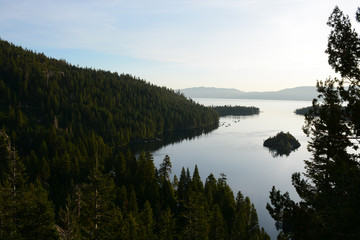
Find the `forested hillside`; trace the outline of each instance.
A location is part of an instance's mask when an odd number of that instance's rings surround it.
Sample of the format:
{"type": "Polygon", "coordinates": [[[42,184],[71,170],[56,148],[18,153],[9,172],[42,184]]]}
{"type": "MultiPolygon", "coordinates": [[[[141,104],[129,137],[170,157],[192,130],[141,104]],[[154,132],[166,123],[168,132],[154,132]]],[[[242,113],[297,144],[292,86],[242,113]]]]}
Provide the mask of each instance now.
{"type": "Polygon", "coordinates": [[[49,186],[43,183],[41,177],[33,182],[29,182],[23,166],[22,160],[18,157],[8,136],[0,130],[0,157],[2,164],[0,171],[0,239],[105,239],[109,240],[152,239],[270,239],[268,235],[260,228],[256,211],[249,198],[238,192],[236,198],[226,182],[226,176],[222,175],[217,180],[211,173],[207,178],[204,184],[201,180],[197,166],[191,175],[189,169],[182,169],[179,180],[175,175],[173,181],[170,181],[171,165],[170,159],[167,155],[158,169],[155,168],[151,154],[143,152],[137,157],[128,152],[124,154],[118,154],[115,160],[115,168],[109,173],[104,173],[103,168],[96,162],[86,181],[79,183],[72,183],[64,203],[58,206],[54,206],[47,196],[49,186]]]}
{"type": "Polygon", "coordinates": [[[163,133],[191,129],[203,129],[218,126],[218,115],[215,111],[188,100],[182,95],[168,89],[157,87],[128,75],[75,67],[62,60],[52,59],[0,40],[0,239],[219,239],[240,238],[249,239],[268,239],[268,235],[259,226],[256,211],[249,198],[244,198],[239,191],[236,199],[224,176],[216,180],[211,173],[204,183],[201,180],[196,166],[192,176],[184,168],[179,178],[170,179],[171,167],[170,157],[166,157],[158,169],[154,166],[152,154],[148,153],[135,154],[126,149],[130,143],[161,137],[163,133]]]}
{"type": "Polygon", "coordinates": [[[1,40],[0,53],[0,71],[1,115],[0,124],[10,130],[20,128],[25,129],[37,125],[43,127],[54,126],[57,130],[64,131],[75,137],[80,137],[87,133],[93,133],[103,138],[105,142],[111,145],[125,145],[134,139],[151,138],[164,132],[180,129],[199,128],[217,124],[218,120],[215,112],[188,100],[183,96],[168,89],[155,86],[128,75],[121,75],[100,70],[80,68],[67,64],[65,60],[57,60],[49,58],[42,54],[37,54],[5,42],[1,40]]]}
{"type": "Polygon", "coordinates": [[[110,169],[110,160],[116,147],[127,145],[132,141],[137,141],[157,137],[167,131],[218,126],[218,116],[215,111],[190,101],[183,96],[168,89],[155,86],[128,75],[122,75],[98,70],[79,68],[66,63],[66,61],[48,58],[43,54],[39,54],[15,46],[5,41],[0,41],[0,127],[8,133],[15,144],[19,154],[25,158],[25,164],[30,178],[35,179],[38,175],[46,181],[58,181],[58,177],[52,180],[52,175],[56,172],[60,177],[62,183],[69,181],[69,176],[82,179],[88,175],[89,169],[94,164],[88,164],[97,156],[110,169]]]}

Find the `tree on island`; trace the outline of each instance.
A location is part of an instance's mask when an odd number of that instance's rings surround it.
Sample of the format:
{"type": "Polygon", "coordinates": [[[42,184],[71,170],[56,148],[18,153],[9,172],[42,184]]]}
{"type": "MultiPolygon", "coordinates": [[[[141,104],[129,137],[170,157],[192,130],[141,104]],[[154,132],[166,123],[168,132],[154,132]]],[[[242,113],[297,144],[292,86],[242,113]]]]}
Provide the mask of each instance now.
{"type": "Polygon", "coordinates": [[[240,106],[233,106],[226,105],[222,106],[211,106],[210,108],[214,109],[219,115],[220,117],[227,116],[244,116],[255,115],[260,113],[260,109],[256,107],[250,106],[252,107],[240,106]]]}
{"type": "Polygon", "coordinates": [[[288,132],[287,133],[281,132],[279,132],[276,136],[272,137],[269,138],[264,141],[263,146],[267,147],[274,153],[273,155],[274,157],[279,156],[286,155],[287,157],[290,153],[290,152],[295,150],[301,146],[301,145],[297,139],[288,132]]]}
{"type": "MultiPolygon", "coordinates": [[[[292,182],[301,200],[298,204],[291,200],[288,193],[282,194],[274,186],[270,194],[271,205],[267,204],[267,209],[276,222],[277,229],[281,230],[278,239],[360,239],[360,209],[358,203],[360,196],[360,181],[359,154],[358,150],[360,139],[360,69],[359,65],[360,57],[360,40],[358,34],[353,30],[348,16],[344,15],[336,6],[327,23],[332,29],[328,42],[328,47],[326,51],[329,55],[329,63],[335,71],[341,74],[341,79],[335,78],[317,82],[317,89],[320,101],[314,98],[312,108],[305,118],[304,132],[312,138],[307,148],[312,154],[311,160],[305,160],[305,180],[300,173],[293,173],[292,182]]],[[[356,14],[356,20],[360,23],[360,7],[356,14]]]]}

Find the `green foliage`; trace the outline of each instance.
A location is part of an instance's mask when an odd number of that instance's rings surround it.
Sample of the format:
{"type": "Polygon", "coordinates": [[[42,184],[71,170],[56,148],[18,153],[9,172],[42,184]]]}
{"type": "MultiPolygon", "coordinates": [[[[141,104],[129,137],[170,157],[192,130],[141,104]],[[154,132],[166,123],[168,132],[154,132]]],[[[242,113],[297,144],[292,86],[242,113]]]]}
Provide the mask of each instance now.
{"type": "Polygon", "coordinates": [[[312,108],[312,106],[308,106],[310,107],[306,107],[300,108],[295,110],[294,113],[298,115],[302,115],[306,116],[304,115],[309,114],[312,108]]]}
{"type": "MultiPolygon", "coordinates": [[[[0,128],[0,173],[0,239],[7,239],[162,239],[229,239],[233,227],[232,222],[241,209],[236,209],[234,196],[224,176],[217,180],[211,174],[204,185],[196,165],[192,177],[189,170],[182,169],[179,181],[174,175],[174,183],[170,183],[171,165],[170,157],[166,156],[159,169],[155,168],[152,156],[148,151],[135,155],[124,147],[133,142],[151,141],[166,132],[193,129],[201,130],[218,124],[218,115],[215,110],[200,105],[171,90],[155,86],[128,75],[75,67],[62,60],[49,59],[43,54],[37,54],[0,40],[0,128]]],[[[256,217],[252,216],[255,222],[253,230],[244,227],[244,232],[260,232],[256,217]]]]}
{"type": "Polygon", "coordinates": [[[305,179],[302,178],[300,173],[294,173],[292,177],[292,183],[301,199],[298,204],[291,200],[288,193],[282,194],[274,186],[270,194],[271,205],[267,205],[270,214],[276,222],[276,226],[281,231],[278,239],[360,239],[360,210],[357,203],[360,197],[360,166],[358,149],[360,140],[359,136],[360,122],[359,114],[360,106],[360,89],[359,85],[360,79],[359,61],[360,57],[360,40],[358,35],[351,27],[350,20],[336,7],[330,17],[328,23],[332,30],[329,37],[327,53],[329,54],[329,64],[344,77],[340,80],[336,78],[318,82],[317,87],[319,94],[319,99],[314,99],[312,108],[305,118],[306,124],[303,129],[306,134],[312,138],[308,145],[308,149],[312,154],[312,158],[305,161],[305,179]]]}
{"type": "Polygon", "coordinates": [[[54,225],[55,221],[54,220],[55,214],[52,203],[48,199],[48,195],[47,191],[43,188],[40,182],[36,182],[35,184],[30,184],[29,188],[24,190],[22,202],[22,209],[18,209],[19,217],[18,215],[20,229],[18,230],[22,235],[24,239],[34,239],[32,240],[41,239],[47,240],[55,239],[57,235],[56,234],[54,225]]]}
{"type": "Polygon", "coordinates": [[[160,218],[159,224],[158,228],[159,228],[158,238],[161,240],[172,240],[175,234],[175,224],[173,216],[169,207],[166,210],[161,213],[160,218]]]}
{"type": "Polygon", "coordinates": [[[2,163],[4,160],[8,167],[2,169],[4,178],[0,183],[0,239],[55,239],[56,235],[54,226],[55,220],[54,218],[55,214],[52,203],[48,199],[48,194],[39,181],[32,183],[26,183],[27,178],[24,172],[24,168],[21,159],[17,157],[17,153],[12,146],[8,136],[2,131],[0,131],[0,146],[3,151],[0,160],[2,163]]]}
{"type": "Polygon", "coordinates": [[[147,200],[144,205],[144,209],[141,212],[139,217],[140,219],[140,225],[139,238],[142,239],[147,239],[152,240],[150,239],[155,239],[154,231],[154,227],[155,225],[153,213],[152,208],[149,202],[147,200]]]}
{"type": "Polygon", "coordinates": [[[269,138],[264,141],[263,145],[271,150],[275,151],[274,156],[281,155],[279,156],[284,155],[289,156],[290,152],[295,150],[301,146],[298,140],[288,132],[286,133],[282,132],[280,132],[275,135],[277,136],[271,137],[269,138]]]}
{"type": "Polygon", "coordinates": [[[158,87],[127,74],[120,74],[85,68],[79,68],[71,65],[62,60],[53,59],[0,40],[0,128],[4,129],[10,136],[19,153],[23,158],[27,174],[31,182],[38,178],[49,187],[51,198],[57,206],[64,205],[66,196],[71,191],[71,183],[79,184],[87,180],[94,168],[96,157],[106,172],[117,171],[116,181],[123,180],[127,167],[123,159],[115,159],[115,149],[132,143],[156,139],[165,133],[187,129],[201,129],[217,126],[219,117],[215,111],[187,99],[182,95],[164,87],[158,87]]]}
{"type": "Polygon", "coordinates": [[[226,233],[225,222],[223,216],[219,207],[216,203],[211,210],[210,212],[209,229],[210,227],[209,234],[209,239],[218,240],[226,239],[226,233]]]}
{"type": "Polygon", "coordinates": [[[240,116],[255,115],[260,113],[260,109],[256,107],[235,106],[231,106],[225,105],[223,106],[211,106],[211,108],[218,112],[219,116],[226,116],[230,115],[235,116],[240,116]]]}
{"type": "MultiPolygon", "coordinates": [[[[90,172],[87,180],[80,184],[71,184],[72,189],[64,204],[56,210],[48,199],[48,191],[44,188],[40,177],[33,183],[29,183],[19,158],[13,158],[17,155],[11,147],[11,142],[5,133],[1,132],[0,144],[2,152],[2,161],[15,162],[17,167],[9,168],[1,174],[5,177],[0,186],[0,237],[7,239],[157,239],[236,239],[241,236],[242,239],[266,239],[267,234],[259,228],[256,211],[249,198],[244,199],[240,192],[235,202],[233,193],[228,185],[224,173],[217,181],[211,173],[203,186],[198,169],[196,165],[192,177],[189,170],[182,169],[179,185],[175,190],[168,177],[158,175],[153,163],[152,154],[143,152],[137,157],[129,153],[125,155],[120,154],[118,158],[121,166],[126,165],[130,167],[125,172],[122,166],[119,171],[124,175],[119,179],[121,186],[116,183],[116,171],[112,174],[106,174],[100,165],[100,161],[96,159],[94,168],[90,172]],[[58,216],[55,222],[55,215],[58,216]],[[241,234],[236,233],[240,230],[241,234]]],[[[167,173],[171,172],[171,158],[167,156],[160,168],[165,168],[167,173]]]]}
{"type": "Polygon", "coordinates": [[[16,143],[24,134],[33,138],[33,133],[38,134],[35,127],[40,127],[47,130],[52,126],[58,131],[76,139],[89,136],[88,134],[94,133],[102,138],[108,145],[126,145],[132,140],[153,138],[165,132],[182,129],[204,128],[204,127],[217,124],[218,120],[216,112],[186,99],[183,95],[168,89],[155,86],[130,75],[112,73],[98,70],[78,68],[59,60],[48,58],[41,54],[37,54],[0,40],[0,54],[1,58],[0,67],[1,91],[7,94],[2,94],[0,100],[0,126],[5,126],[7,131],[17,128],[21,128],[16,133],[16,143]]]}
{"type": "Polygon", "coordinates": [[[159,176],[165,180],[169,180],[170,178],[171,170],[172,166],[170,160],[170,158],[167,154],[163,160],[163,161],[160,165],[159,172],[159,176]]]}

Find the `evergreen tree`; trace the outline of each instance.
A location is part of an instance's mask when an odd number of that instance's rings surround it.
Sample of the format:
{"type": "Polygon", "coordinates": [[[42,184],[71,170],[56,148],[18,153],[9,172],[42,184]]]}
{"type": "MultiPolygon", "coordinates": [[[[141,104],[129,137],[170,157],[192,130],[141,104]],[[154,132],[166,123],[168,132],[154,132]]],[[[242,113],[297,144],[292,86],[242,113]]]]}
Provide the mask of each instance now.
{"type": "Polygon", "coordinates": [[[24,170],[19,159],[17,158],[16,153],[11,144],[10,138],[8,136],[5,132],[1,130],[0,133],[0,161],[1,167],[0,171],[1,181],[0,190],[1,194],[0,217],[0,235],[5,238],[13,239],[20,238],[21,234],[19,232],[19,228],[22,226],[19,226],[19,212],[20,202],[23,198],[21,197],[22,193],[21,188],[24,181],[23,176],[23,172],[24,170]]]}
{"type": "Polygon", "coordinates": [[[220,209],[218,205],[216,203],[212,208],[210,214],[211,214],[209,224],[209,240],[219,240],[226,239],[226,233],[225,222],[220,209]]]}
{"type": "Polygon", "coordinates": [[[205,195],[209,205],[212,205],[214,200],[214,196],[215,198],[218,190],[217,187],[217,181],[214,176],[215,175],[211,174],[207,177],[205,184],[205,189],[204,187],[205,195]]]}
{"type": "Polygon", "coordinates": [[[78,225],[78,220],[76,210],[71,210],[67,203],[64,210],[62,207],[59,211],[60,224],[55,226],[59,236],[61,240],[72,240],[79,239],[80,235],[78,225]]]}
{"type": "Polygon", "coordinates": [[[236,201],[236,206],[235,215],[233,223],[231,235],[231,239],[246,239],[246,235],[248,219],[245,202],[245,200],[240,190],[237,194],[236,201]]]}
{"type": "Polygon", "coordinates": [[[89,178],[88,183],[82,185],[83,197],[80,216],[81,235],[86,239],[116,239],[119,229],[120,229],[118,225],[122,222],[121,212],[114,206],[115,194],[115,187],[113,179],[108,176],[103,174],[96,166],[94,172],[89,178]]]}
{"type": "Polygon", "coordinates": [[[195,192],[190,192],[184,204],[184,209],[181,213],[181,217],[185,220],[185,224],[183,230],[183,238],[186,239],[193,240],[208,239],[209,228],[209,224],[208,220],[209,216],[206,201],[201,193],[195,192]]]}
{"type": "Polygon", "coordinates": [[[166,210],[161,213],[159,224],[159,231],[158,236],[159,240],[172,240],[175,230],[175,223],[170,209],[169,206],[166,210]]]}
{"type": "Polygon", "coordinates": [[[179,181],[177,175],[176,177],[176,173],[173,178],[173,182],[172,183],[174,190],[177,190],[179,185],[179,181]]]}
{"type": "Polygon", "coordinates": [[[20,231],[24,239],[33,240],[43,239],[46,240],[52,240],[57,238],[55,227],[55,216],[53,207],[52,203],[48,199],[48,194],[41,184],[39,180],[34,184],[30,184],[29,188],[27,188],[23,194],[22,206],[19,210],[19,221],[20,231]]]}
{"type": "Polygon", "coordinates": [[[248,211],[249,213],[248,229],[247,230],[248,235],[248,239],[253,240],[259,239],[261,234],[259,225],[257,213],[253,203],[250,206],[250,199],[247,197],[245,200],[246,204],[247,202],[247,207],[249,207],[248,211]]]}
{"type": "Polygon", "coordinates": [[[174,211],[175,211],[177,203],[176,204],[176,199],[174,190],[172,185],[170,181],[168,180],[167,180],[163,182],[160,187],[160,197],[159,202],[161,203],[162,209],[166,209],[168,207],[174,211]]]}
{"type": "Polygon", "coordinates": [[[191,179],[189,175],[186,174],[184,166],[181,171],[178,187],[177,194],[180,201],[184,200],[185,196],[187,193],[190,183],[191,179]]]}
{"type": "Polygon", "coordinates": [[[129,206],[127,190],[125,186],[123,184],[122,186],[117,188],[117,195],[116,202],[118,206],[120,206],[121,209],[123,213],[127,213],[128,211],[128,204],[129,206]]]}
{"type": "Polygon", "coordinates": [[[221,177],[219,178],[217,182],[218,182],[217,188],[218,190],[216,196],[214,200],[219,206],[223,214],[225,222],[226,222],[226,227],[228,232],[232,232],[231,231],[232,224],[234,220],[235,208],[235,204],[234,195],[231,189],[227,183],[226,181],[227,179],[225,174],[221,173],[221,177]]]}
{"type": "Polygon", "coordinates": [[[42,187],[41,183],[38,181],[34,184],[27,185],[26,180],[25,169],[21,160],[12,146],[9,138],[5,132],[0,131],[0,142],[1,162],[5,162],[3,170],[1,169],[3,178],[0,185],[0,189],[1,195],[0,200],[1,204],[0,211],[0,235],[5,239],[52,239],[56,238],[54,224],[54,213],[52,205],[48,200],[47,192],[42,187]]]}
{"type": "Polygon", "coordinates": [[[139,239],[147,239],[152,240],[150,239],[155,239],[154,230],[154,225],[155,225],[153,217],[153,212],[150,204],[147,200],[144,205],[144,209],[141,211],[140,216],[140,221],[139,239]]]}
{"type": "Polygon", "coordinates": [[[131,212],[133,216],[136,216],[138,212],[138,206],[136,192],[134,188],[132,187],[134,186],[130,186],[130,194],[129,192],[128,196],[129,194],[128,201],[129,212],[131,212]]]}
{"type": "Polygon", "coordinates": [[[283,231],[280,234],[281,238],[306,239],[360,239],[360,212],[357,202],[360,197],[360,172],[358,148],[359,139],[360,79],[360,39],[356,32],[352,29],[349,18],[342,13],[336,6],[327,23],[332,29],[329,38],[327,52],[329,56],[329,64],[342,75],[342,79],[328,79],[324,82],[318,82],[317,87],[321,101],[314,99],[312,110],[306,117],[306,123],[304,130],[311,138],[308,148],[312,155],[311,159],[305,161],[306,166],[305,179],[302,179],[300,173],[293,174],[292,182],[301,199],[299,203],[292,201],[287,193],[281,194],[274,187],[270,193],[271,205],[267,204],[267,209],[275,220],[277,228],[283,231]]]}
{"type": "Polygon", "coordinates": [[[167,154],[160,165],[159,172],[159,176],[164,179],[166,180],[170,180],[170,175],[172,171],[172,165],[170,159],[170,158],[167,154]]]}
{"type": "Polygon", "coordinates": [[[126,162],[124,154],[120,153],[118,154],[117,154],[114,160],[114,165],[115,181],[116,185],[119,186],[125,182],[126,166],[126,162]]]}
{"type": "Polygon", "coordinates": [[[192,179],[191,184],[191,190],[197,192],[201,192],[201,194],[204,190],[204,187],[200,177],[199,171],[197,165],[195,165],[195,166],[192,179]]]}
{"type": "Polygon", "coordinates": [[[139,157],[138,158],[138,165],[136,173],[136,184],[133,186],[135,187],[138,200],[141,207],[145,202],[147,200],[154,201],[154,196],[156,193],[155,188],[155,181],[156,183],[155,174],[155,168],[152,155],[148,152],[147,153],[143,152],[141,152],[139,157]]]}
{"type": "Polygon", "coordinates": [[[130,212],[127,216],[124,221],[124,232],[121,238],[121,239],[126,240],[135,240],[139,239],[139,225],[136,220],[136,219],[132,214],[132,212],[130,212]]]}
{"type": "Polygon", "coordinates": [[[12,193],[12,189],[11,184],[7,181],[0,185],[0,239],[23,239],[19,231],[19,218],[18,214],[19,208],[18,204],[20,199],[18,199],[19,195],[18,193],[16,199],[12,193]]]}

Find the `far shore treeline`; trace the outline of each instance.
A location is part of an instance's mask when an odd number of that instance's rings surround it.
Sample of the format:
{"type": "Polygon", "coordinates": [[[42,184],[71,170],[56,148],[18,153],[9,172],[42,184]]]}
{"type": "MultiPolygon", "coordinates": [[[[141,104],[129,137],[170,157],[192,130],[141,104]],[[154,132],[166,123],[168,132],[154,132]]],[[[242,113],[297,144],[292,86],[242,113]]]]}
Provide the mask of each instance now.
{"type": "Polygon", "coordinates": [[[223,106],[211,106],[210,108],[214,109],[217,113],[218,111],[219,116],[230,116],[228,115],[237,116],[243,116],[259,114],[260,113],[260,109],[256,107],[239,106],[235,106],[225,105],[223,106]]]}

